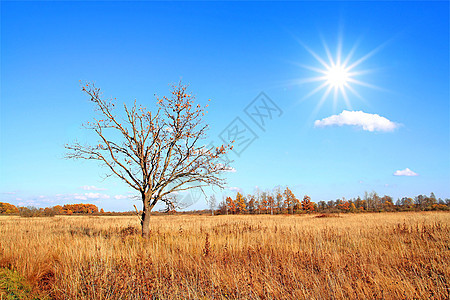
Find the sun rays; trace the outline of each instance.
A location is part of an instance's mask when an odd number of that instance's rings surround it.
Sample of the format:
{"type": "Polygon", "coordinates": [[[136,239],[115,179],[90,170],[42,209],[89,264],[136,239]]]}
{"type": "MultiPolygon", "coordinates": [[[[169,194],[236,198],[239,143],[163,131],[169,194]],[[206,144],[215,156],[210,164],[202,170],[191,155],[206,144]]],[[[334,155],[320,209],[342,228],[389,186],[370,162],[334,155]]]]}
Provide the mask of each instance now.
{"type": "Polygon", "coordinates": [[[339,100],[342,98],[347,109],[353,109],[349,96],[352,96],[364,101],[364,99],[357,91],[356,86],[368,87],[369,88],[379,89],[380,88],[362,80],[360,76],[370,73],[374,70],[364,69],[360,68],[363,62],[364,62],[378,52],[385,44],[381,45],[359,58],[354,59],[355,53],[359,45],[359,41],[355,43],[348,53],[344,56],[342,52],[342,38],[339,34],[335,55],[334,56],[324,39],[322,39],[322,44],[326,54],[325,56],[321,56],[307,46],[301,43],[303,47],[307,50],[316,61],[316,66],[304,65],[299,65],[317,74],[317,75],[299,80],[299,84],[311,83],[318,84],[309,93],[301,99],[304,100],[314,95],[322,93],[315,108],[313,113],[316,113],[322,106],[326,100],[332,97],[333,101],[333,109],[336,109],[339,100]]]}

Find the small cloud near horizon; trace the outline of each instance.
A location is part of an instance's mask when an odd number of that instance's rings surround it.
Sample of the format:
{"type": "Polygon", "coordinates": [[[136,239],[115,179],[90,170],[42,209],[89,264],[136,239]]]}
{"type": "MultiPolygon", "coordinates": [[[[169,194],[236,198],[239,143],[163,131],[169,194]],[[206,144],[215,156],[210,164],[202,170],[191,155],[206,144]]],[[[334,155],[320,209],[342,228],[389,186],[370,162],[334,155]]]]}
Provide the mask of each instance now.
{"type": "Polygon", "coordinates": [[[396,176],[417,176],[419,175],[408,168],[407,168],[403,170],[399,170],[395,171],[393,175],[396,176]]]}
{"type": "MultiPolygon", "coordinates": [[[[110,197],[109,195],[98,193],[88,192],[90,193],[78,194],[73,194],[73,198],[79,200],[85,201],[89,199],[109,199],[110,197]]],[[[69,197],[71,196],[69,195],[68,195],[69,197]]]]}
{"type": "Polygon", "coordinates": [[[377,114],[372,114],[361,111],[351,111],[343,110],[342,113],[325,118],[321,120],[316,120],[314,123],[314,127],[341,126],[345,125],[361,127],[363,130],[371,132],[378,131],[387,132],[392,131],[399,127],[400,125],[385,118],[377,114]]]}
{"type": "Polygon", "coordinates": [[[237,192],[241,192],[243,190],[241,188],[237,187],[228,187],[229,190],[237,192]]]}
{"type": "Polygon", "coordinates": [[[87,190],[99,191],[108,190],[105,188],[99,188],[95,186],[91,185],[83,185],[85,186],[81,186],[80,189],[87,190]]]}

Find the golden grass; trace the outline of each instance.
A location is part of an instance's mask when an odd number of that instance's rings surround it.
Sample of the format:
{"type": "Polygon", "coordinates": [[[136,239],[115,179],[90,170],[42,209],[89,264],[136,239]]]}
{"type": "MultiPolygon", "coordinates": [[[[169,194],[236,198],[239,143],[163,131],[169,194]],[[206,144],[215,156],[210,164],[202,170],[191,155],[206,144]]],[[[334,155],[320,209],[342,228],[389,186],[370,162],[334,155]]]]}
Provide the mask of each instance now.
{"type": "Polygon", "coordinates": [[[337,218],[317,218],[313,215],[289,216],[251,215],[229,216],[154,216],[151,221],[152,236],[148,241],[139,236],[138,220],[134,217],[91,217],[61,216],[49,218],[0,217],[0,266],[15,269],[51,297],[57,299],[183,299],[187,298],[248,299],[450,299],[450,214],[445,212],[417,213],[344,214],[337,218]]]}

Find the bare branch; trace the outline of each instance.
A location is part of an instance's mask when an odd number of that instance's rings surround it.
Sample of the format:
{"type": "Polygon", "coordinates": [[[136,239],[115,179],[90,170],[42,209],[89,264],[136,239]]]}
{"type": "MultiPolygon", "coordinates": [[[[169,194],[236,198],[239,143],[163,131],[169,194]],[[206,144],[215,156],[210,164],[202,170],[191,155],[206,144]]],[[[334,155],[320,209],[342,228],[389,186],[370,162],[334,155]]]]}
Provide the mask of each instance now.
{"type": "Polygon", "coordinates": [[[139,191],[142,197],[143,207],[142,223],[144,228],[151,210],[159,201],[166,203],[171,209],[175,207],[175,201],[171,195],[177,192],[197,188],[201,189],[207,186],[223,186],[226,181],[218,176],[230,167],[219,163],[220,157],[226,154],[228,150],[232,149],[232,145],[222,145],[216,148],[200,145],[201,141],[205,139],[208,125],[203,123],[204,108],[194,104],[195,97],[187,93],[187,86],[181,85],[173,86],[172,97],[157,98],[157,109],[155,114],[141,106],[137,106],[136,100],[131,107],[123,106],[125,118],[119,120],[115,113],[115,100],[103,99],[99,88],[92,84],[82,85],[82,89],[88,96],[99,116],[92,121],[84,124],[85,128],[94,132],[99,139],[98,145],[85,145],[75,142],[71,145],[66,145],[67,153],[66,158],[94,160],[102,162],[111,172],[133,188],[139,191]],[[116,133],[120,133],[119,139],[116,133]]]}

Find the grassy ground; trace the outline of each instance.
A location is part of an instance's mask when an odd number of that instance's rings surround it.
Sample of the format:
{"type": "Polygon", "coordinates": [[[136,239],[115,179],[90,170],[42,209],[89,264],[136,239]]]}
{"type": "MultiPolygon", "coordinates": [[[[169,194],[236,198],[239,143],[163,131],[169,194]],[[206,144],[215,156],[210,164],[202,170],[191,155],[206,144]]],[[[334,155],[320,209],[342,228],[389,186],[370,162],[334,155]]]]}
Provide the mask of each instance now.
{"type": "Polygon", "coordinates": [[[34,291],[32,286],[21,276],[16,272],[7,268],[0,268],[0,299],[10,300],[21,299],[46,299],[46,297],[34,291]]]}
{"type": "Polygon", "coordinates": [[[134,217],[87,217],[65,216],[50,218],[34,218],[0,217],[0,267],[13,269],[35,287],[55,299],[183,299],[188,298],[199,299],[397,299],[450,299],[450,213],[440,212],[416,213],[348,214],[322,218],[312,215],[290,216],[250,215],[234,216],[156,216],[151,221],[152,236],[148,241],[139,236],[138,220],[134,217]]]}

